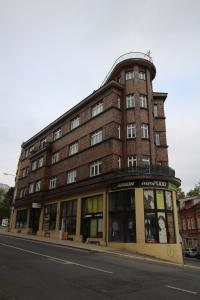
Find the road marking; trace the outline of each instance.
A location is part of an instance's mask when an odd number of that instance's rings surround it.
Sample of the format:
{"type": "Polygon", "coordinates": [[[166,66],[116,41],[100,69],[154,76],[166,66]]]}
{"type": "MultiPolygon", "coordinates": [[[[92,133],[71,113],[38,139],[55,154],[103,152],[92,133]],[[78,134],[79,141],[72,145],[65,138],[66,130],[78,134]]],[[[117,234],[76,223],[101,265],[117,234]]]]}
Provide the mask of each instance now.
{"type": "Polygon", "coordinates": [[[168,288],[181,291],[184,292],[196,295],[198,293],[193,291],[182,289],[177,287],[169,286],[167,285],[168,288]]]}
{"type": "Polygon", "coordinates": [[[8,244],[0,243],[0,245],[8,247],[25,252],[33,254],[39,256],[47,258],[47,259],[52,260],[56,262],[62,263],[66,265],[70,264],[76,266],[89,269],[94,270],[105,273],[112,274],[113,274],[113,272],[106,270],[89,266],[82,264],[77,263],[72,261],[69,261],[62,259],[47,255],[40,253],[25,249],[13,246],[8,244]]]}

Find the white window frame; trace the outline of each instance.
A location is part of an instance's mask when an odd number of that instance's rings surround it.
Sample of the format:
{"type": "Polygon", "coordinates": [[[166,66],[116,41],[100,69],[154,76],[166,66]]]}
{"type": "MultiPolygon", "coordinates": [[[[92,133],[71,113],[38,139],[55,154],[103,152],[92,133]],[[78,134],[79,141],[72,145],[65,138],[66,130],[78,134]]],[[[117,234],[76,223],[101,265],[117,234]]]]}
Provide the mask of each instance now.
{"type": "Polygon", "coordinates": [[[121,157],[119,155],[118,160],[118,169],[121,169],[121,157]]]}
{"type": "Polygon", "coordinates": [[[119,96],[117,99],[117,106],[120,110],[121,108],[121,98],[119,96]]]}
{"type": "Polygon", "coordinates": [[[25,158],[27,158],[29,154],[29,149],[26,149],[25,152],[25,158]]]}
{"type": "Polygon", "coordinates": [[[147,108],[147,96],[145,95],[140,95],[139,98],[140,104],[140,108],[147,108]]]}
{"type": "Polygon", "coordinates": [[[45,138],[40,141],[40,145],[41,149],[44,149],[47,142],[47,139],[45,138]]]}
{"type": "Polygon", "coordinates": [[[158,106],[159,105],[155,104],[153,106],[153,111],[154,117],[158,117],[158,106]]]}
{"type": "Polygon", "coordinates": [[[58,162],[59,160],[59,152],[55,152],[52,156],[51,163],[54,164],[58,162]]]}
{"type": "Polygon", "coordinates": [[[35,192],[39,192],[41,189],[41,181],[39,180],[35,182],[35,192]]]}
{"type": "Polygon", "coordinates": [[[126,80],[129,80],[134,78],[134,71],[127,71],[125,75],[126,80]]]}
{"type": "Polygon", "coordinates": [[[161,133],[157,132],[155,134],[155,142],[156,146],[160,146],[160,134],[161,133]]]}
{"type": "Polygon", "coordinates": [[[148,139],[149,137],[149,128],[148,124],[143,124],[145,123],[141,124],[141,138],[144,139],[148,139]]]}
{"type": "Polygon", "coordinates": [[[136,138],[136,128],[135,124],[131,123],[132,124],[127,124],[127,139],[131,139],[136,138]]]}
{"type": "Polygon", "coordinates": [[[146,156],[143,156],[142,159],[142,165],[145,166],[150,167],[150,157],[146,156]]]}
{"type": "Polygon", "coordinates": [[[34,183],[30,183],[29,186],[29,194],[35,193],[34,192],[34,183]]]}
{"type": "Polygon", "coordinates": [[[55,141],[61,137],[62,133],[62,131],[60,127],[58,130],[57,128],[57,130],[53,132],[53,141],[55,141]]]}
{"type": "Polygon", "coordinates": [[[70,130],[72,130],[76,128],[80,125],[80,117],[78,116],[76,117],[70,121],[70,130]]]}
{"type": "Polygon", "coordinates": [[[97,130],[91,134],[91,146],[99,143],[102,142],[103,137],[102,136],[102,129],[98,129],[100,130],[97,130]]]}
{"type": "Polygon", "coordinates": [[[77,171],[78,170],[74,169],[72,170],[71,170],[67,172],[67,184],[68,184],[76,182],[77,176],[77,171]]]}
{"type": "Polygon", "coordinates": [[[79,149],[79,142],[77,141],[69,145],[69,156],[73,155],[77,153],[78,153],[79,149]]]}
{"type": "Polygon", "coordinates": [[[91,116],[94,117],[99,114],[103,111],[103,102],[98,102],[98,103],[93,106],[92,105],[91,112],[91,116]]]}
{"type": "Polygon", "coordinates": [[[101,170],[102,161],[98,160],[99,161],[95,161],[90,164],[90,177],[93,177],[101,174],[102,173],[101,170]]]}
{"type": "Polygon", "coordinates": [[[118,138],[121,139],[121,126],[119,124],[118,129],[118,138]]]}
{"type": "Polygon", "coordinates": [[[31,167],[32,172],[33,171],[37,169],[37,160],[36,160],[32,162],[31,167]]]}
{"type": "Polygon", "coordinates": [[[49,180],[49,189],[55,189],[57,184],[57,178],[55,175],[53,178],[52,176],[49,180]]]}
{"type": "Polygon", "coordinates": [[[25,167],[22,171],[22,175],[23,179],[27,174],[26,173],[26,169],[25,167]]]}
{"type": "Polygon", "coordinates": [[[43,167],[44,162],[44,158],[42,157],[41,156],[38,160],[38,168],[43,167]]]}
{"type": "Polygon", "coordinates": [[[32,145],[29,149],[29,153],[32,153],[34,150],[34,145],[32,145]]]}
{"type": "Polygon", "coordinates": [[[137,166],[137,156],[135,155],[130,155],[132,156],[128,156],[128,168],[138,167],[137,166]]]}
{"type": "Polygon", "coordinates": [[[130,94],[126,96],[126,108],[131,108],[135,107],[135,98],[133,94],[130,94]]]}
{"type": "Polygon", "coordinates": [[[139,79],[144,80],[146,80],[146,73],[142,71],[140,71],[139,74],[139,79]]]}

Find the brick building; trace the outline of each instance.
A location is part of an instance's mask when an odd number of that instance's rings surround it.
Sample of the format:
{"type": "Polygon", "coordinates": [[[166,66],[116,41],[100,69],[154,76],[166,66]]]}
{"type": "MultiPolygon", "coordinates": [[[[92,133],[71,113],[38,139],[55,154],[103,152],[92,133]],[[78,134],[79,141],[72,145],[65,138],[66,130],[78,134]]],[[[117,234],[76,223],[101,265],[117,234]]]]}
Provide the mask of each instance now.
{"type": "Polygon", "coordinates": [[[167,94],[152,91],[152,82],[156,74],[156,69],[150,56],[140,53],[128,53],[117,59],[100,88],[28,140],[22,144],[22,150],[18,165],[14,207],[12,218],[12,230],[28,234],[34,234],[61,239],[66,238],[76,241],[87,242],[96,242],[114,247],[118,247],[152,255],[169,260],[181,263],[182,259],[178,236],[178,228],[176,204],[176,187],[180,185],[180,180],[175,177],[175,171],[168,166],[168,159],[166,135],[164,105],[167,94]]]}
{"type": "Polygon", "coordinates": [[[179,208],[179,220],[180,232],[182,237],[183,243],[184,248],[196,248],[199,252],[200,250],[200,196],[195,196],[193,197],[188,197],[184,199],[179,200],[180,203],[179,208]]]}

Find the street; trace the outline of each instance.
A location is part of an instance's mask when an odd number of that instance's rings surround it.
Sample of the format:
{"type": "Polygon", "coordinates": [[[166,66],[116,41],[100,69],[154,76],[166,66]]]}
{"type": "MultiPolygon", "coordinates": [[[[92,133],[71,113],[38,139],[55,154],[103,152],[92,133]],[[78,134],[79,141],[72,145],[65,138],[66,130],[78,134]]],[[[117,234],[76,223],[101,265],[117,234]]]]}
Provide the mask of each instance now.
{"type": "Polygon", "coordinates": [[[0,235],[0,300],[16,300],[43,299],[41,300],[62,299],[124,299],[157,299],[177,299],[200,299],[200,267],[194,268],[181,267],[169,264],[165,264],[146,261],[142,261],[90,251],[55,245],[46,244],[42,242],[26,240],[14,237],[0,235]]]}

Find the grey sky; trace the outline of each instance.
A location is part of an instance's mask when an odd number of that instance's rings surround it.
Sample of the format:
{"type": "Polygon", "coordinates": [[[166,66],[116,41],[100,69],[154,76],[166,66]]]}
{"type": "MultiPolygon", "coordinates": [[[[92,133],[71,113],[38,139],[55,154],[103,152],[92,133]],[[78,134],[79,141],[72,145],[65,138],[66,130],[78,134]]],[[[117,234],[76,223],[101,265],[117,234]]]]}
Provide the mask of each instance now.
{"type": "Polygon", "coordinates": [[[150,50],[157,69],[157,75],[154,81],[154,91],[169,92],[166,102],[167,131],[170,164],[176,171],[176,176],[182,179],[183,189],[187,191],[195,185],[200,179],[200,127],[199,123],[200,103],[199,95],[200,43],[199,35],[200,23],[200,0],[173,0],[164,1],[160,0],[136,1],[100,0],[102,1],[78,0],[0,0],[0,103],[1,107],[0,136],[1,141],[0,156],[0,181],[12,185],[14,181],[12,176],[3,176],[2,172],[15,173],[20,150],[21,143],[27,139],[99,87],[114,61],[121,54],[132,51],[146,52],[150,50]]]}

